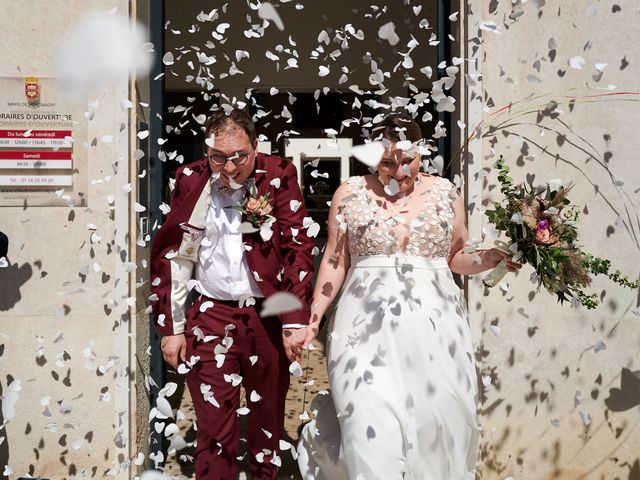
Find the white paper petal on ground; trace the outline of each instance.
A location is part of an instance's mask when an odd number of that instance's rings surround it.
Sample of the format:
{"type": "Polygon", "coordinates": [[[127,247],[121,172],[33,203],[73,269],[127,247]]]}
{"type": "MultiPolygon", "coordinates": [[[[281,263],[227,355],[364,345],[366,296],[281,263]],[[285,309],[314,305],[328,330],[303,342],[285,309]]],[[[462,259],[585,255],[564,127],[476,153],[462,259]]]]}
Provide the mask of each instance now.
{"type": "Polygon", "coordinates": [[[263,2],[260,6],[258,10],[258,15],[261,19],[265,20],[272,21],[280,31],[284,31],[284,24],[280,16],[277,11],[271,3],[267,2],[263,2]]]}
{"type": "Polygon", "coordinates": [[[266,299],[263,303],[262,309],[260,313],[260,317],[265,317],[287,313],[299,310],[303,307],[302,303],[299,298],[292,294],[287,292],[277,292],[266,299]]]}
{"type": "Polygon", "coordinates": [[[119,79],[128,79],[130,71],[136,71],[140,75],[144,75],[149,69],[153,58],[144,34],[145,29],[137,24],[132,26],[129,18],[121,15],[102,13],[93,13],[79,22],[70,34],[58,47],[57,68],[64,93],[71,98],[81,99],[90,90],[119,79]]]}
{"type": "Polygon", "coordinates": [[[585,59],[579,56],[576,56],[569,59],[569,64],[571,68],[576,69],[583,69],[585,66],[585,59]]]}
{"type": "Polygon", "coordinates": [[[358,160],[367,166],[376,169],[384,154],[385,148],[382,142],[377,141],[361,145],[354,146],[351,151],[351,154],[358,160]]]}
{"type": "Polygon", "coordinates": [[[301,377],[303,373],[303,371],[300,365],[297,361],[295,361],[290,364],[289,368],[289,372],[295,377],[301,377]]]}

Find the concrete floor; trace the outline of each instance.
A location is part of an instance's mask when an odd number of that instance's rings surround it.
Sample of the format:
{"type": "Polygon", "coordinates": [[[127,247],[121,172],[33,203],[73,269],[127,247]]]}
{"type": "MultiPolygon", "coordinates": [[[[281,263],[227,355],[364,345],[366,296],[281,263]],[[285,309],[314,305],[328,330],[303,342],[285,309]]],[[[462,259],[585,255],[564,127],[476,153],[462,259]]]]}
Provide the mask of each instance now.
{"type": "MultiPolygon", "coordinates": [[[[326,370],[324,338],[320,338],[314,342],[315,350],[306,352],[301,363],[304,370],[303,376],[298,378],[291,376],[291,384],[287,399],[285,424],[286,440],[296,446],[298,440],[300,428],[306,422],[299,417],[305,413],[310,417],[309,405],[317,393],[322,390],[328,389],[328,382],[326,370]]],[[[188,447],[173,455],[169,456],[166,463],[164,472],[168,480],[173,479],[182,480],[195,478],[192,457],[194,448],[188,447]]],[[[177,422],[181,433],[189,445],[195,438],[193,423],[194,413],[188,389],[184,387],[179,408],[185,415],[185,419],[177,422]]],[[[296,480],[300,479],[296,462],[287,450],[281,454],[282,462],[279,479],[296,480]]],[[[247,462],[241,462],[239,479],[250,479],[247,462]]],[[[241,397],[244,403],[244,390],[241,397]]],[[[242,437],[246,436],[243,431],[242,437]]]]}

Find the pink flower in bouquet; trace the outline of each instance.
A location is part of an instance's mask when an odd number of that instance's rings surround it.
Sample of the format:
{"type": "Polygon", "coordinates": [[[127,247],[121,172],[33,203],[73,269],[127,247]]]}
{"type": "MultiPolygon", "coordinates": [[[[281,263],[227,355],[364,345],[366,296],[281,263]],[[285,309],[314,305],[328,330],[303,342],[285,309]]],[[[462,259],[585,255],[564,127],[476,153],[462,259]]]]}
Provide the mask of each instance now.
{"type": "Polygon", "coordinates": [[[552,236],[549,223],[547,220],[542,220],[538,222],[536,229],[536,242],[542,244],[548,244],[553,242],[552,236]]]}
{"type": "Polygon", "coordinates": [[[548,230],[549,228],[549,224],[548,220],[544,219],[538,222],[536,227],[538,231],[543,230],[548,230]]]}
{"type": "Polygon", "coordinates": [[[261,203],[258,199],[254,198],[251,198],[247,203],[245,207],[248,214],[261,215],[261,203]]]}

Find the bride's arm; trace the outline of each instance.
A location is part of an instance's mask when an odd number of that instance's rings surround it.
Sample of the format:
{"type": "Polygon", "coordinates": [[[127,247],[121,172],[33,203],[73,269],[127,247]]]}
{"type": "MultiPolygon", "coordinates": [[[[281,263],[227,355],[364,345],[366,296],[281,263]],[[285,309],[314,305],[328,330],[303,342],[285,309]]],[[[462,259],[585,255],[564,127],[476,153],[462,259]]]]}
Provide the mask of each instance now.
{"type": "Polygon", "coordinates": [[[343,183],[336,191],[332,199],[328,217],[328,223],[327,244],[320,265],[313,293],[313,298],[310,309],[310,320],[307,329],[307,336],[304,347],[308,345],[318,333],[321,320],[329,306],[341,288],[350,264],[350,258],[348,246],[348,235],[342,214],[344,207],[343,200],[347,194],[347,184],[343,183]]]}
{"type": "Polygon", "coordinates": [[[452,272],[464,275],[473,275],[494,268],[503,258],[507,258],[507,267],[508,271],[515,271],[522,267],[520,264],[510,261],[511,255],[495,248],[478,250],[466,254],[463,250],[468,239],[468,233],[465,218],[465,211],[464,202],[461,196],[457,194],[456,198],[454,212],[455,213],[450,252],[448,263],[452,272]]]}

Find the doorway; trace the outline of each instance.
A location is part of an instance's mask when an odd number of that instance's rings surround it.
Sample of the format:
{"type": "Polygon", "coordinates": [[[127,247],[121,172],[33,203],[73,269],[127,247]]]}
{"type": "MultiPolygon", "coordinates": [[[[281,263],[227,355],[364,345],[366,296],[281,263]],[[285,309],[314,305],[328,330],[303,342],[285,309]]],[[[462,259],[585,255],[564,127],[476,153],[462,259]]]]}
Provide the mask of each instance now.
{"type": "MultiPolygon", "coordinates": [[[[378,7],[365,0],[349,0],[339,4],[313,1],[271,2],[284,26],[281,31],[274,21],[267,23],[259,17],[257,3],[194,0],[190,2],[150,2],[154,20],[158,65],[149,82],[158,94],[152,108],[151,169],[151,226],[163,218],[157,207],[162,202],[169,203],[169,181],[179,167],[204,156],[202,127],[205,119],[213,110],[235,105],[246,108],[255,118],[257,131],[263,146],[273,154],[299,162],[299,177],[308,211],[321,226],[326,225],[330,196],[345,177],[369,173],[367,167],[344,154],[350,146],[363,143],[375,116],[409,107],[419,121],[425,138],[432,138],[436,122],[447,132],[453,132],[454,116],[446,112],[438,112],[434,102],[427,101],[434,81],[446,75],[443,63],[450,64],[450,56],[455,47],[448,38],[452,25],[449,17],[452,13],[448,1],[404,2],[378,7]],[[339,155],[320,154],[301,156],[305,143],[330,137],[340,142],[339,155]],[[399,42],[393,44],[379,32],[388,23],[393,24],[399,42]]],[[[192,465],[189,450],[167,456],[168,442],[160,434],[152,434],[152,450],[164,450],[169,472],[192,475],[192,465]]],[[[168,381],[180,382],[181,377],[165,368],[157,357],[159,337],[152,339],[152,353],[156,356],[153,395],[168,381]]],[[[291,396],[292,425],[301,423],[298,416],[306,407],[315,390],[294,389],[291,396]]],[[[451,157],[450,136],[441,136],[433,141],[441,155],[451,157]]],[[[320,248],[327,242],[324,227],[316,241],[320,248]]],[[[447,161],[443,176],[451,177],[452,166],[447,161]]],[[[294,428],[288,430],[292,442],[296,441],[294,428]]],[[[283,471],[296,470],[290,461],[283,471]]],[[[187,434],[186,443],[194,439],[187,434]]]]}

